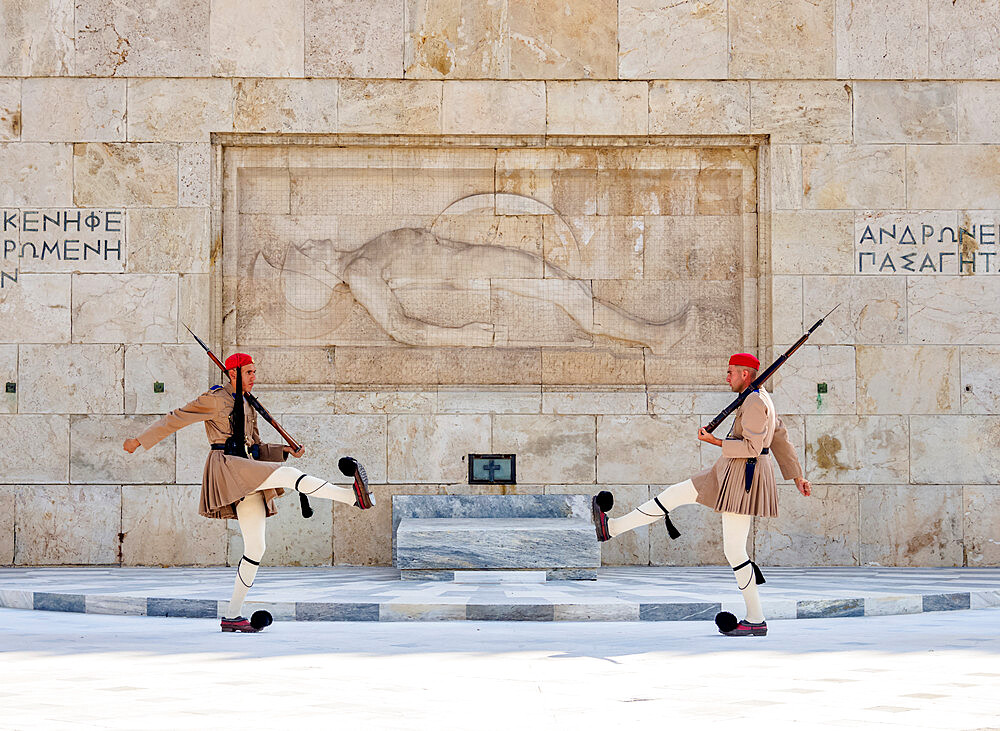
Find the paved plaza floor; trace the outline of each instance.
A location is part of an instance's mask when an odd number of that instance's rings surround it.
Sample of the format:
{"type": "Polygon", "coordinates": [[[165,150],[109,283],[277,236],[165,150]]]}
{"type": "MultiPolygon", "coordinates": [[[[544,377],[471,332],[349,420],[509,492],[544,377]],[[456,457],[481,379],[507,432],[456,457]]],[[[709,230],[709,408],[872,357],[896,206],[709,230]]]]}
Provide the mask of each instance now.
{"type": "MultiPolygon", "coordinates": [[[[743,604],[729,567],[628,567],[600,569],[597,581],[525,581],[530,575],[518,575],[519,580],[496,583],[478,583],[511,574],[476,572],[457,581],[400,581],[398,571],[390,568],[297,568],[261,566],[244,613],[266,607],[279,621],[306,620],[322,621],[557,620],[642,621],[711,620],[722,608],[740,614],[743,604]]],[[[887,615],[1000,607],[1000,568],[790,568],[764,567],[767,583],[760,587],[765,614],[772,619],[801,619],[887,615]]],[[[219,617],[226,611],[235,575],[234,568],[87,568],[0,568],[0,607],[110,614],[199,617],[219,617]]]]}
{"type": "Polygon", "coordinates": [[[1000,728],[1000,609],[870,617],[769,621],[770,633],[766,638],[729,638],[718,635],[712,622],[278,622],[258,635],[221,634],[217,620],[104,615],[0,609],[0,729],[424,729],[435,731],[455,729],[764,729],[977,729],[1000,728]]]}

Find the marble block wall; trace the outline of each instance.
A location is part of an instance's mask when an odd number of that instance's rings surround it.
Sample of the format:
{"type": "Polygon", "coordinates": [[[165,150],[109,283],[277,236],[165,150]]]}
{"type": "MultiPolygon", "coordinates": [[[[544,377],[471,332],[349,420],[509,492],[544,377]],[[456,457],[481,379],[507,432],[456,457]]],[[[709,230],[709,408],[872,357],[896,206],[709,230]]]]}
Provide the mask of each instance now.
{"type": "MultiPolygon", "coordinates": [[[[777,565],[1000,565],[1000,282],[996,242],[1000,220],[1000,51],[990,42],[1000,25],[996,4],[918,0],[712,0],[672,3],[631,0],[430,2],[359,0],[163,0],[14,0],[0,5],[0,449],[0,565],[101,564],[158,565],[234,563],[242,549],[237,527],[195,515],[205,440],[194,427],[128,459],[119,443],[217,379],[182,325],[218,338],[222,248],[219,134],[252,135],[536,135],[680,136],[762,136],[757,216],[759,277],[750,298],[760,311],[757,353],[771,359],[838,303],[839,307],[771,384],[815,491],[809,500],[781,485],[781,516],[756,523],[751,547],[758,563],[777,565]]],[[[291,432],[311,445],[302,468],[338,478],[336,456],[349,449],[369,465],[379,504],[365,513],[316,501],[317,515],[303,522],[290,498],[269,526],[267,563],[388,565],[391,560],[389,497],[394,494],[585,493],[614,489],[617,516],[713,460],[714,451],[695,442],[694,431],[728,401],[722,390],[646,387],[640,360],[595,357],[571,369],[539,360],[538,371],[562,374],[553,384],[509,383],[506,374],[523,371],[531,354],[505,352],[468,371],[469,383],[443,383],[440,362],[417,347],[398,349],[397,376],[360,384],[336,377],[317,386],[269,385],[263,358],[259,396],[291,432]],[[466,485],[462,454],[517,451],[522,484],[505,488],[466,485]],[[593,375],[610,369],[625,386],[597,387],[593,375]]],[[[604,564],[723,564],[717,517],[698,507],[675,511],[682,539],[670,542],[659,522],[602,546],[604,564]]],[[[321,348],[301,353],[300,370],[348,368],[321,348]]]]}

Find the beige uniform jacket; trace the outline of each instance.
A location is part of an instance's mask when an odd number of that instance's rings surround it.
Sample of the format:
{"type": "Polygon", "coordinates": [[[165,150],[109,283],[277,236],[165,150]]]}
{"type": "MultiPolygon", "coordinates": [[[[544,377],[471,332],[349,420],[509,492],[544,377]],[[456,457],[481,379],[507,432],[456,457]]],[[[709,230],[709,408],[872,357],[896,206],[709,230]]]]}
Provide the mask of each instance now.
{"type": "Polygon", "coordinates": [[[693,476],[692,480],[698,493],[697,502],[718,511],[763,517],[774,517],[778,515],[777,493],[772,458],[777,462],[784,480],[803,476],[802,470],[785,428],[775,411],[770,395],[762,388],[757,392],[751,393],[735,413],[732,429],[722,445],[722,455],[713,466],[693,476]],[[747,459],[757,457],[749,493],[745,487],[747,459]],[[761,455],[763,448],[769,448],[770,455],[761,455]]]}
{"type": "MultiPolygon", "coordinates": [[[[256,490],[281,464],[287,457],[281,445],[261,443],[257,426],[257,414],[250,405],[245,404],[245,431],[249,444],[260,445],[259,460],[226,455],[220,450],[211,450],[205,464],[199,510],[200,515],[211,518],[236,518],[235,506],[242,498],[256,490]]],[[[223,444],[232,434],[230,421],[235,397],[230,383],[222,387],[215,387],[181,408],[173,410],[144,431],[138,438],[141,445],[147,450],[169,435],[186,426],[203,421],[209,444],[223,444]]],[[[283,494],[283,489],[263,491],[267,517],[277,512],[273,499],[283,494]]]]}

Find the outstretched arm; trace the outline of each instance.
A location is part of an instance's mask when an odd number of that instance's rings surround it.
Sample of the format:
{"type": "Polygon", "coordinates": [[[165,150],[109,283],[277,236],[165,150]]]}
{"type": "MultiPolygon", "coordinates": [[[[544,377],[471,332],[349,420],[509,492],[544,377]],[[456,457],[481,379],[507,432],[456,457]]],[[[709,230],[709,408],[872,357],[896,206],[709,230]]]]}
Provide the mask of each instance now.
{"type": "Polygon", "coordinates": [[[487,346],[493,343],[493,328],[489,323],[470,323],[456,327],[439,326],[411,317],[407,314],[393,291],[372,262],[359,258],[345,270],[345,279],[353,296],[372,316],[381,327],[395,340],[411,345],[454,345],[487,346]]]}
{"type": "Polygon", "coordinates": [[[135,452],[142,445],[147,450],[166,437],[187,425],[206,421],[214,416],[218,408],[218,403],[215,397],[209,394],[203,394],[193,401],[181,407],[170,412],[152,425],[136,438],[126,439],[123,445],[123,449],[130,454],[135,452]]]}

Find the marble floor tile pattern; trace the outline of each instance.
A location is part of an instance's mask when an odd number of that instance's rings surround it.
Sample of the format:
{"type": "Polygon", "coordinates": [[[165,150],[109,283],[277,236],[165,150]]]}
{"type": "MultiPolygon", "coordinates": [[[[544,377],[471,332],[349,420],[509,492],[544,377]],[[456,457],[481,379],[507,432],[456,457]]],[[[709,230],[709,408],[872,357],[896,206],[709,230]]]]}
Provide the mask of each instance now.
{"type": "MultiPolygon", "coordinates": [[[[302,568],[261,566],[245,611],[268,608],[276,619],[374,621],[481,619],[651,621],[709,619],[720,609],[741,613],[742,602],[728,567],[627,567],[599,569],[597,581],[512,582],[484,584],[431,581],[401,581],[397,569],[352,567],[302,568]]],[[[1000,607],[1000,569],[990,568],[763,568],[768,582],[760,590],[767,618],[779,619],[869,616],[1000,607]]],[[[234,578],[233,568],[52,568],[0,568],[0,607],[108,614],[145,614],[157,616],[217,617],[225,610],[234,578]]]]}

